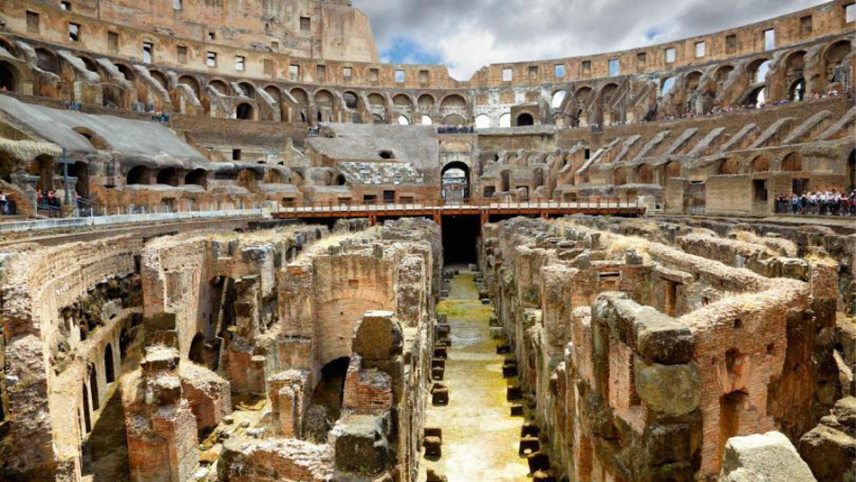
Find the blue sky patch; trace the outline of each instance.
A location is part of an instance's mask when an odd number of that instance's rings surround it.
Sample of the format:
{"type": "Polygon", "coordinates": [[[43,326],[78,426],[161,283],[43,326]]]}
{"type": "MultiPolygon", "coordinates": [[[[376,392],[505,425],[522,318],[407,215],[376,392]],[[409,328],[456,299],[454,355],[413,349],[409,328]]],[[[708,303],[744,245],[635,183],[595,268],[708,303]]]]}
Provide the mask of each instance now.
{"type": "Polygon", "coordinates": [[[397,64],[416,64],[433,65],[440,64],[442,60],[439,53],[426,50],[420,45],[407,38],[400,37],[396,37],[391,40],[391,45],[380,52],[382,61],[397,64]]]}

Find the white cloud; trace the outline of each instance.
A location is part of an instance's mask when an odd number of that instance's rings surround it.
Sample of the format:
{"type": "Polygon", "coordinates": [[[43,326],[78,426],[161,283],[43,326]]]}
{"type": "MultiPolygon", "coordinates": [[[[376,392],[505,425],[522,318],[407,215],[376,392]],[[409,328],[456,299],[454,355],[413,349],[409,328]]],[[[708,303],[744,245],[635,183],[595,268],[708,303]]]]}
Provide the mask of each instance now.
{"type": "Polygon", "coordinates": [[[478,69],[491,63],[549,59],[606,52],[649,45],[752,23],[821,3],[815,0],[634,0],[399,0],[355,0],[354,5],[368,14],[381,50],[388,48],[395,38],[408,38],[427,51],[437,53],[455,78],[466,80],[478,69]]]}

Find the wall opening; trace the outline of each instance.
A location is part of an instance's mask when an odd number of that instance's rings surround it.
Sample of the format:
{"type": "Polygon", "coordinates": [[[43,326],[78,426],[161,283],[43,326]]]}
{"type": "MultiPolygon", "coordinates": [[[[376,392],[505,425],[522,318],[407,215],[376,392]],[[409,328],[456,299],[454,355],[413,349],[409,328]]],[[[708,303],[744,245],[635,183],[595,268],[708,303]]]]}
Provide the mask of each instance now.
{"type": "Polygon", "coordinates": [[[321,371],[321,379],[314,389],[310,408],[307,410],[305,426],[307,439],[322,442],[326,440],[326,435],[331,427],[331,422],[336,420],[340,417],[343,400],[345,382],[350,361],[350,357],[342,357],[325,364],[321,371]]]}
{"type": "Polygon", "coordinates": [[[97,411],[100,405],[99,400],[99,396],[97,376],[97,370],[93,368],[90,371],[90,388],[92,404],[92,410],[97,411]]]}
{"type": "Polygon", "coordinates": [[[251,105],[247,103],[243,103],[237,106],[236,113],[236,118],[242,120],[252,120],[253,114],[253,109],[251,105]]]}
{"type": "Polygon", "coordinates": [[[471,197],[469,188],[470,182],[470,172],[469,167],[465,163],[456,161],[448,164],[444,167],[441,174],[442,182],[442,195],[444,200],[448,203],[456,203],[463,202],[471,197]]]}
{"type": "Polygon", "coordinates": [[[518,116],[516,122],[518,126],[534,126],[534,119],[531,114],[523,113],[518,116]]]}
{"type": "Polygon", "coordinates": [[[444,216],[442,219],[442,233],[444,260],[445,264],[450,265],[456,265],[473,263],[477,263],[477,257],[476,244],[480,234],[480,218],[477,216],[471,216],[462,215],[458,216],[444,216]]]}
{"type": "Polygon", "coordinates": [[[105,376],[106,381],[108,384],[115,381],[114,357],[113,350],[111,344],[107,344],[104,354],[105,376]]]}
{"type": "Polygon", "coordinates": [[[5,63],[0,63],[0,91],[4,91],[15,92],[17,89],[17,84],[15,72],[11,66],[5,63]]]}

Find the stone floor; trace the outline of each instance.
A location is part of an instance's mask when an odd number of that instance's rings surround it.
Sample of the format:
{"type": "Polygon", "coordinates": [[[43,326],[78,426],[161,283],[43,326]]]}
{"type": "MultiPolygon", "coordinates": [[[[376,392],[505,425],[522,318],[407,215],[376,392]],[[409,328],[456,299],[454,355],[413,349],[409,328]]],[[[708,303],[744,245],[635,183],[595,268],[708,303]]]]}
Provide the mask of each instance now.
{"type": "Polygon", "coordinates": [[[491,305],[481,305],[472,273],[463,272],[453,279],[450,295],[438,305],[438,313],[446,314],[450,323],[452,344],[446,366],[444,384],[449,388],[450,404],[444,407],[431,406],[428,411],[426,426],[443,428],[442,458],[435,461],[423,459],[420,469],[419,482],[424,482],[427,469],[434,469],[447,476],[449,482],[506,482],[527,480],[528,468],[526,460],[518,456],[518,443],[523,418],[510,417],[510,404],[505,400],[507,383],[502,376],[503,356],[496,354],[496,342],[490,338],[488,320],[493,312],[491,305]]]}

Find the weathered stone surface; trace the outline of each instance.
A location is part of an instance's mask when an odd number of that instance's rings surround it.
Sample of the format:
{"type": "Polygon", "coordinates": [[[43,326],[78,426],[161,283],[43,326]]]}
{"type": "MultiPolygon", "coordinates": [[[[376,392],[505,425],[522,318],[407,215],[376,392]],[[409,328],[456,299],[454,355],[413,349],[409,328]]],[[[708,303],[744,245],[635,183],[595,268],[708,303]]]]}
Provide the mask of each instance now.
{"type": "Polygon", "coordinates": [[[730,438],[726,444],[722,472],[718,482],[756,482],[760,481],[817,482],[806,463],[802,460],[789,440],[782,434],[778,432],[767,432],[769,433],[730,438]]]}
{"type": "Polygon", "coordinates": [[[637,358],[634,367],[636,389],[640,398],[650,409],[671,416],[679,416],[687,414],[698,408],[701,397],[701,383],[694,363],[683,365],[669,365],[647,364],[637,358]]]}

